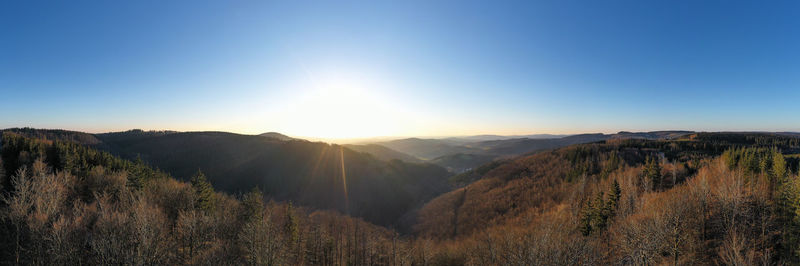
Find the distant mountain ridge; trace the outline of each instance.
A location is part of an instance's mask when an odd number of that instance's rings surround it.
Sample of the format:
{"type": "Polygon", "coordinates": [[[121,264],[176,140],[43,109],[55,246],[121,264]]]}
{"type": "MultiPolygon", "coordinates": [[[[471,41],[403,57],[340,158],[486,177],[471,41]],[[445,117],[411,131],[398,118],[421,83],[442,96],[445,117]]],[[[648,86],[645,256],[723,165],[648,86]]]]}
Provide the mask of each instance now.
{"type": "Polygon", "coordinates": [[[276,132],[266,132],[268,133],[263,133],[258,136],[272,138],[284,141],[295,140],[301,140],[296,138],[295,138],[276,132]]]}
{"type": "Polygon", "coordinates": [[[551,135],[543,134],[518,137],[514,136],[484,135],[435,139],[409,138],[373,143],[417,158],[423,161],[434,163],[456,173],[460,173],[496,159],[522,155],[543,150],[558,148],[570,145],[617,139],[635,138],[644,139],[672,139],[693,133],[692,131],[671,131],[631,132],[621,131],[615,134],[594,133],[570,135],[551,135]]]}
{"type": "Polygon", "coordinates": [[[343,146],[356,151],[369,154],[379,159],[384,161],[399,160],[412,163],[422,163],[425,161],[416,157],[391,149],[387,147],[376,144],[366,144],[362,145],[354,144],[344,144],[343,146]]]}
{"type": "Polygon", "coordinates": [[[446,155],[458,153],[463,153],[467,154],[480,152],[480,150],[478,149],[462,145],[451,143],[445,140],[434,139],[408,138],[406,139],[402,139],[383,142],[374,143],[397,151],[411,155],[424,160],[429,160],[446,155]]]}
{"type": "Polygon", "coordinates": [[[456,142],[477,142],[484,141],[503,140],[523,138],[534,139],[550,139],[566,137],[571,135],[561,134],[533,134],[529,135],[480,135],[470,136],[452,137],[442,138],[445,140],[456,142]]]}
{"type": "MultiPolygon", "coordinates": [[[[445,168],[454,173],[460,173],[497,159],[522,155],[543,150],[562,147],[570,145],[615,139],[635,138],[646,139],[673,139],[693,133],[693,131],[668,131],[634,132],[621,131],[614,134],[591,133],[587,134],[565,135],[540,134],[517,136],[483,135],[441,138],[411,138],[391,140],[358,145],[348,144],[343,146],[356,151],[367,153],[382,161],[400,160],[405,162],[416,163],[429,162],[445,168]]],[[[43,139],[63,139],[88,145],[104,150],[117,151],[129,144],[148,138],[180,133],[176,131],[145,131],[136,129],[122,132],[95,134],[62,130],[51,130],[43,131],[27,128],[8,129],[9,130],[43,139]]],[[[256,136],[282,141],[302,140],[276,132],[268,132],[256,136]]],[[[799,134],[791,132],[778,132],[786,135],[799,134]]]]}

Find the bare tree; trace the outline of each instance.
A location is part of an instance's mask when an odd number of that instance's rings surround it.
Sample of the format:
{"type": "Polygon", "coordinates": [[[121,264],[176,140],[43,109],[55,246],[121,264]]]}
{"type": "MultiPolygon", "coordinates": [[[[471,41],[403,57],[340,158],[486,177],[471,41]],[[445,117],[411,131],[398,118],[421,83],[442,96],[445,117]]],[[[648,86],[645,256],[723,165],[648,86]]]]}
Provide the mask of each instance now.
{"type": "Polygon", "coordinates": [[[116,264],[116,265],[128,263],[135,260],[136,252],[134,238],[135,233],[131,225],[130,214],[118,209],[112,201],[112,196],[108,194],[97,194],[98,215],[97,220],[94,225],[89,243],[94,259],[93,263],[107,265],[116,264]]]}
{"type": "Polygon", "coordinates": [[[7,207],[4,213],[4,219],[8,220],[12,225],[14,229],[13,235],[14,239],[14,264],[20,264],[24,250],[24,239],[27,235],[28,227],[27,220],[29,212],[31,212],[35,203],[33,182],[29,178],[27,169],[22,166],[11,179],[11,183],[14,189],[14,193],[9,196],[3,196],[3,200],[7,207]]]}
{"type": "Polygon", "coordinates": [[[282,242],[280,239],[279,234],[274,225],[269,221],[270,216],[260,217],[245,224],[239,236],[239,243],[241,247],[245,261],[251,265],[277,265],[282,263],[282,256],[281,252],[282,242]]]}
{"type": "Polygon", "coordinates": [[[192,263],[197,254],[207,247],[212,236],[210,225],[210,218],[203,212],[193,210],[180,212],[174,229],[177,240],[178,241],[180,257],[184,263],[192,263]]]}
{"type": "Polygon", "coordinates": [[[136,243],[136,259],[134,263],[140,265],[158,265],[168,264],[171,260],[169,249],[172,245],[167,226],[166,218],[162,210],[141,197],[136,200],[132,213],[132,221],[133,232],[136,243]]]}
{"type": "Polygon", "coordinates": [[[726,265],[734,265],[738,266],[753,265],[755,264],[754,254],[752,252],[747,246],[745,237],[735,230],[729,230],[726,235],[719,252],[719,256],[722,263],[726,265]]]}

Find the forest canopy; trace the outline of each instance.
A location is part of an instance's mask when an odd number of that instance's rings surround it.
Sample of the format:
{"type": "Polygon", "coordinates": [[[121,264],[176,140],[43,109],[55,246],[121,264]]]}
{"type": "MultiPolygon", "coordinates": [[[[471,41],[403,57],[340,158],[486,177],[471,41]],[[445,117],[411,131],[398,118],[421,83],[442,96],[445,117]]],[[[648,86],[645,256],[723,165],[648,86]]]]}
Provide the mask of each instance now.
{"type": "Polygon", "coordinates": [[[180,181],[140,160],[128,160],[74,141],[32,137],[4,131],[2,141],[2,199],[0,209],[2,231],[0,261],[10,264],[195,264],[428,265],[471,265],[658,264],[797,264],[800,247],[800,180],[797,174],[797,156],[790,152],[798,148],[793,136],[762,134],[743,136],[697,134],[671,140],[619,139],[570,146],[489,164],[453,179],[455,188],[427,202],[411,220],[413,230],[406,232],[378,225],[331,210],[286,201],[264,200],[269,198],[259,185],[241,193],[221,193],[203,171],[195,171],[187,181],[180,181]]]}

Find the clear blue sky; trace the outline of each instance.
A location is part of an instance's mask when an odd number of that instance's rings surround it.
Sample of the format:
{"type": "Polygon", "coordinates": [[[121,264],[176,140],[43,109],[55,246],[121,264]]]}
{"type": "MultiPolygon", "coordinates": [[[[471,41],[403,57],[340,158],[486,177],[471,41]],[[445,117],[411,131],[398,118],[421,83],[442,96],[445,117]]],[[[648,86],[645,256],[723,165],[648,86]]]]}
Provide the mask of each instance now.
{"type": "Polygon", "coordinates": [[[279,131],[291,135],[317,137],[363,137],[371,135],[442,135],[603,132],[668,129],[800,131],[800,1],[409,1],[190,1],[5,1],[0,2],[0,128],[26,126],[102,132],[129,129],[221,130],[248,133],[279,131]]]}

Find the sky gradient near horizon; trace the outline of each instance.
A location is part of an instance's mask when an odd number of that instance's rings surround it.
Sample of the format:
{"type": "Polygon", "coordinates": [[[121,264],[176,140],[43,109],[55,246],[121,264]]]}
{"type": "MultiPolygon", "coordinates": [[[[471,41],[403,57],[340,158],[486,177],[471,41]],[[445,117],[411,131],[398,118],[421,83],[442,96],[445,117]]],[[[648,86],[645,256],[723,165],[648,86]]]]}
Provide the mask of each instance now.
{"type": "Polygon", "coordinates": [[[0,128],[15,127],[60,128],[97,133],[130,129],[215,130],[252,134],[273,131],[299,137],[346,138],[381,136],[416,136],[604,132],[680,129],[701,131],[746,130],[800,132],[800,2],[792,1],[632,1],[108,1],[4,1],[0,3],[0,128]]]}

